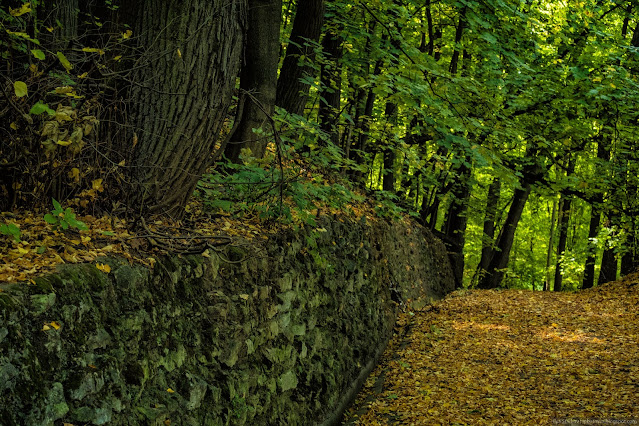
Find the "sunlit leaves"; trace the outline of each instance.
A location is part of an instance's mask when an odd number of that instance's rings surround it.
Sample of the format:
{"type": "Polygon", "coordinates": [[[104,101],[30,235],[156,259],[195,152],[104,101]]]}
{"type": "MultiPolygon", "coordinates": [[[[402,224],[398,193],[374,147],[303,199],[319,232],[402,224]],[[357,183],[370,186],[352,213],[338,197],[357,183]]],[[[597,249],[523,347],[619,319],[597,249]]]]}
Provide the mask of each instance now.
{"type": "Polygon", "coordinates": [[[32,107],[29,112],[31,114],[35,115],[39,115],[45,112],[50,115],[55,115],[55,111],[50,108],[47,104],[41,101],[37,101],[32,107]]]}
{"type": "Polygon", "coordinates": [[[37,59],[41,60],[45,60],[46,59],[46,55],[45,54],[42,50],[38,49],[32,49],[31,52],[33,56],[37,59]]]}
{"type": "Polygon", "coordinates": [[[22,4],[20,8],[16,8],[16,9],[9,8],[9,12],[11,16],[18,17],[30,12],[31,12],[31,2],[27,2],[22,4]]]}
{"type": "Polygon", "coordinates": [[[431,309],[418,312],[412,317],[406,313],[400,316],[399,323],[409,334],[396,333],[378,367],[366,383],[350,420],[359,425],[387,424],[390,417],[397,424],[545,424],[559,413],[571,418],[636,418],[639,414],[634,402],[639,371],[634,365],[636,357],[634,341],[639,329],[633,308],[639,301],[639,274],[623,282],[608,284],[593,291],[559,294],[523,291],[457,291],[431,309]]]}

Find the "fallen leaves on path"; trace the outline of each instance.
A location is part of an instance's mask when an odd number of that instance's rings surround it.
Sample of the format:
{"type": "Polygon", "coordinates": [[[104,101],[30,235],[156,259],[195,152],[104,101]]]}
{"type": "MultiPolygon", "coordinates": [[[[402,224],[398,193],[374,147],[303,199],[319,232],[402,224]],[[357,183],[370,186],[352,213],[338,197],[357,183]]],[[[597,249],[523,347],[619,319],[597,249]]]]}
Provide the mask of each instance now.
{"type": "Polygon", "coordinates": [[[399,424],[404,425],[553,424],[590,424],[588,420],[639,425],[639,274],[635,274],[622,281],[575,293],[557,293],[510,290],[496,291],[458,291],[421,312],[402,314],[398,323],[407,334],[400,333],[393,338],[380,363],[368,379],[355,404],[347,414],[346,424],[369,425],[399,424]]]}

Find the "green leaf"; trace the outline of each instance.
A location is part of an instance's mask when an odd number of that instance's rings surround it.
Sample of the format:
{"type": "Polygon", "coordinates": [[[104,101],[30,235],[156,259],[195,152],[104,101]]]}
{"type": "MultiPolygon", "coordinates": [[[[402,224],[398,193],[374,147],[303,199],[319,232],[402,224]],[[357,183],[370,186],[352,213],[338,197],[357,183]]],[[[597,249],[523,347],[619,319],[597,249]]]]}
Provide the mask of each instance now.
{"type": "Polygon", "coordinates": [[[111,231],[104,231],[103,230],[102,235],[109,236],[114,236],[117,235],[113,232],[111,231]]]}
{"type": "Polygon", "coordinates": [[[28,92],[27,85],[22,81],[15,81],[14,84],[14,89],[15,95],[19,98],[26,96],[27,96],[28,92]]]}
{"type": "Polygon", "coordinates": [[[52,215],[47,213],[46,215],[45,213],[44,219],[47,223],[52,224],[57,224],[58,222],[58,218],[52,215]]]}
{"type": "Polygon", "coordinates": [[[68,72],[69,72],[73,69],[73,65],[71,64],[63,53],[58,51],[56,54],[60,62],[66,70],[68,72]]]}
{"type": "Polygon", "coordinates": [[[36,58],[40,60],[45,60],[46,58],[45,54],[42,50],[38,49],[32,49],[31,52],[35,58],[36,58]]]}
{"type": "Polygon", "coordinates": [[[209,204],[210,207],[217,208],[223,211],[230,211],[233,205],[233,202],[228,200],[217,199],[212,201],[209,204]]]}
{"type": "Polygon", "coordinates": [[[58,201],[53,198],[52,197],[52,202],[56,212],[64,212],[64,211],[62,207],[58,201]]]}
{"type": "Polygon", "coordinates": [[[0,234],[9,235],[13,237],[16,242],[21,242],[20,238],[21,232],[18,226],[14,224],[3,224],[1,225],[0,226],[0,234]]]}
{"type": "Polygon", "coordinates": [[[50,115],[55,115],[55,111],[51,109],[48,105],[48,104],[41,102],[43,101],[39,101],[30,109],[29,113],[33,115],[38,115],[43,113],[46,112],[50,115]]]}

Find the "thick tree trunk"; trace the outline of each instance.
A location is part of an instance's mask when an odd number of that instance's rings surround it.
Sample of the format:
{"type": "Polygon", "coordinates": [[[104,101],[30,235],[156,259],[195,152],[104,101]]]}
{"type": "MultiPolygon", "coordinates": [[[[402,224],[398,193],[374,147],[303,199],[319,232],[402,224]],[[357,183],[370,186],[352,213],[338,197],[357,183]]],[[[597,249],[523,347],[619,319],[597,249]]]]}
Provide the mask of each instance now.
{"type": "Polygon", "coordinates": [[[308,44],[319,40],[324,19],[324,0],[304,0],[298,2],[296,13],[291,34],[277,84],[276,105],[281,107],[293,114],[303,115],[310,86],[300,80],[307,76],[312,76],[314,72],[311,67],[298,63],[303,55],[305,63],[313,60],[315,47],[308,44]]]}
{"type": "Polygon", "coordinates": [[[224,122],[238,75],[245,21],[246,4],[244,0],[142,0],[125,6],[133,13],[127,14],[144,53],[135,66],[134,81],[131,94],[131,121],[135,130],[131,132],[132,166],[132,190],[130,203],[143,212],[180,216],[199,178],[209,165],[224,122]]]}
{"type": "Polygon", "coordinates": [[[562,259],[565,254],[568,230],[568,225],[570,217],[571,205],[571,198],[565,198],[560,202],[559,217],[559,235],[557,247],[557,259],[555,267],[553,291],[562,291],[563,280],[562,267],[562,259]]]}
{"type": "Polygon", "coordinates": [[[395,167],[396,157],[394,142],[392,134],[395,125],[397,121],[398,106],[392,102],[387,102],[385,108],[385,113],[387,121],[385,133],[386,145],[383,152],[383,190],[395,193],[396,179],[395,167]]]}
{"type": "Polygon", "coordinates": [[[603,253],[602,260],[599,277],[598,278],[598,285],[600,285],[617,279],[617,260],[613,248],[606,247],[603,253]]]}
{"type": "MultiPolygon", "coordinates": [[[[591,206],[591,215],[589,227],[588,244],[589,253],[585,263],[584,276],[582,284],[582,289],[591,288],[594,286],[596,256],[596,246],[592,241],[598,234],[600,226],[601,216],[601,212],[603,201],[603,195],[600,190],[595,196],[591,206]]],[[[608,167],[604,166],[609,162],[611,156],[610,147],[610,142],[603,133],[597,136],[597,159],[601,162],[596,166],[596,170],[600,173],[607,173],[608,167]]]]}
{"type": "Polygon", "coordinates": [[[637,242],[635,238],[634,227],[634,218],[631,218],[632,222],[630,226],[631,229],[627,229],[628,235],[625,242],[625,251],[621,259],[621,263],[620,270],[622,276],[635,272],[638,266],[636,259],[637,258],[636,251],[636,244],[637,242]]]}
{"type": "Polygon", "coordinates": [[[325,55],[324,61],[321,66],[320,79],[322,84],[321,97],[318,114],[320,123],[320,128],[329,135],[330,141],[335,145],[339,145],[339,129],[338,125],[340,108],[341,86],[341,66],[340,62],[342,55],[342,48],[343,40],[335,30],[331,29],[326,31],[322,43],[323,50],[325,55]]]}
{"type": "Polygon", "coordinates": [[[248,19],[248,28],[244,49],[244,60],[240,77],[240,84],[241,94],[244,98],[240,105],[243,111],[238,111],[239,122],[225,149],[225,154],[231,161],[238,162],[242,148],[251,149],[252,157],[263,158],[271,131],[267,115],[273,115],[276,92],[280,45],[279,41],[282,6],[281,0],[249,0],[248,19]],[[253,129],[262,130],[256,134],[253,129]]]}
{"type": "Polygon", "coordinates": [[[600,223],[601,213],[598,206],[602,201],[601,197],[597,197],[600,198],[592,205],[588,237],[588,247],[589,253],[585,263],[584,274],[582,284],[582,289],[592,288],[594,284],[596,256],[596,247],[593,240],[598,234],[600,223]]]}
{"type": "Polygon", "coordinates": [[[443,231],[446,236],[448,255],[451,263],[456,284],[456,288],[461,288],[463,284],[464,260],[464,255],[463,250],[465,242],[465,234],[467,226],[467,212],[470,193],[468,182],[471,174],[470,168],[463,163],[457,171],[457,181],[451,190],[453,199],[448,211],[443,231]]]}
{"type": "MultiPolygon", "coordinates": [[[[559,235],[557,249],[557,259],[555,269],[553,291],[562,291],[563,282],[562,265],[562,259],[565,253],[567,242],[568,230],[568,226],[570,218],[572,199],[562,195],[562,200],[560,201],[559,216],[559,235]]],[[[567,177],[570,177],[574,173],[575,163],[573,159],[569,157],[567,171],[567,177]]]]}
{"type": "Polygon", "coordinates": [[[514,239],[515,233],[524,208],[532,189],[531,184],[524,182],[522,188],[516,189],[513,197],[513,201],[511,205],[505,222],[499,237],[495,253],[493,256],[485,274],[480,281],[478,287],[485,289],[497,288],[502,282],[506,266],[508,265],[509,258],[514,239]]]}
{"type": "Polygon", "coordinates": [[[493,245],[494,247],[495,222],[501,191],[501,180],[497,177],[495,177],[489,187],[486,202],[483,227],[482,246],[481,258],[478,266],[479,270],[479,277],[483,276],[488,267],[494,253],[493,245]]]}

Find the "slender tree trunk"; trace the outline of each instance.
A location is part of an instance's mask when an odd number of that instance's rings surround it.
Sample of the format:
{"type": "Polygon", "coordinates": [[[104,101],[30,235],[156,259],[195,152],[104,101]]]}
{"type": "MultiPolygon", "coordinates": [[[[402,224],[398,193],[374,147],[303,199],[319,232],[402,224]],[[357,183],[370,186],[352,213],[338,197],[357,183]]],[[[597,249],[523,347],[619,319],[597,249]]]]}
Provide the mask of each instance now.
{"type": "Polygon", "coordinates": [[[248,28],[244,45],[244,60],[240,76],[240,96],[245,97],[239,104],[237,116],[240,120],[224,152],[231,161],[238,162],[240,157],[241,150],[246,148],[251,150],[252,156],[259,158],[264,157],[270,131],[267,115],[273,115],[276,92],[280,45],[279,41],[282,6],[281,0],[248,0],[248,28]],[[256,134],[253,129],[262,130],[256,134]]]}
{"type": "Polygon", "coordinates": [[[303,115],[310,86],[301,80],[305,77],[315,75],[312,67],[299,63],[303,55],[304,62],[313,61],[315,47],[311,44],[319,40],[324,19],[324,0],[299,0],[291,34],[277,84],[276,105],[281,107],[293,114],[303,115]]]}
{"type": "Polygon", "coordinates": [[[566,198],[560,201],[559,216],[559,235],[557,247],[557,259],[555,267],[554,280],[554,284],[553,291],[562,291],[563,281],[562,267],[563,257],[565,254],[568,230],[568,225],[570,217],[571,202],[571,198],[566,198]]]}
{"type": "Polygon", "coordinates": [[[627,35],[629,23],[631,16],[633,7],[632,3],[628,3],[626,10],[626,13],[624,18],[622,27],[621,32],[621,37],[625,39],[627,35]]]}
{"type": "MultiPolygon", "coordinates": [[[[555,268],[553,291],[562,291],[563,283],[562,265],[563,261],[563,256],[565,255],[568,232],[568,226],[570,218],[572,199],[562,195],[562,200],[560,201],[559,216],[559,235],[557,249],[557,260],[555,268]]],[[[570,158],[568,161],[567,176],[571,176],[574,172],[575,164],[574,159],[570,158]]]]}
{"type": "Polygon", "coordinates": [[[558,207],[558,203],[556,199],[554,199],[553,202],[551,219],[548,242],[548,245],[546,257],[546,270],[544,286],[544,291],[550,291],[550,287],[552,279],[551,272],[551,267],[552,255],[554,247],[554,242],[555,226],[557,219],[558,207]]]}
{"type": "Polygon", "coordinates": [[[598,234],[600,223],[601,214],[599,207],[602,201],[602,197],[598,196],[596,201],[592,203],[590,221],[589,225],[588,242],[588,247],[589,253],[585,263],[584,274],[582,285],[582,289],[592,288],[594,284],[596,255],[596,246],[593,242],[593,240],[598,234]]]}
{"type": "Polygon", "coordinates": [[[462,50],[461,45],[461,41],[463,33],[465,26],[465,16],[467,8],[465,5],[461,10],[459,14],[459,19],[458,24],[456,30],[454,43],[453,50],[454,48],[449,67],[450,72],[453,76],[457,74],[460,52],[462,50]]]}
{"type": "Polygon", "coordinates": [[[497,288],[502,282],[505,270],[508,264],[509,258],[513,243],[516,230],[528,198],[531,192],[532,188],[530,183],[524,182],[522,188],[516,188],[513,199],[505,222],[497,242],[497,247],[485,274],[480,281],[478,287],[485,289],[497,288]]]}
{"type": "Polygon", "coordinates": [[[134,76],[136,82],[131,91],[131,147],[133,151],[131,204],[143,212],[180,216],[199,178],[212,161],[212,155],[219,138],[235,86],[245,26],[246,2],[242,0],[141,0],[127,5],[132,13],[125,15],[130,18],[139,42],[145,51],[138,63],[134,76]]]}
{"type": "Polygon", "coordinates": [[[478,266],[479,272],[479,277],[483,276],[488,267],[493,255],[496,213],[498,208],[501,190],[501,180],[497,177],[495,177],[489,187],[486,202],[483,227],[482,246],[481,258],[478,266]]]}

